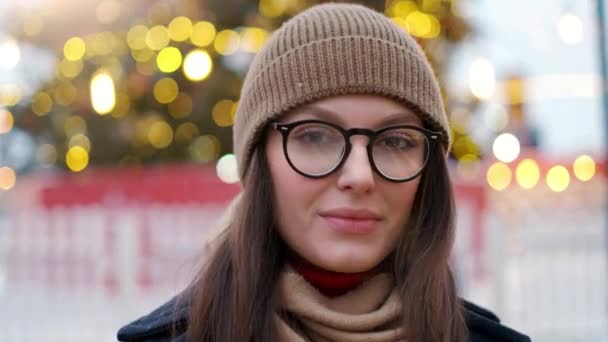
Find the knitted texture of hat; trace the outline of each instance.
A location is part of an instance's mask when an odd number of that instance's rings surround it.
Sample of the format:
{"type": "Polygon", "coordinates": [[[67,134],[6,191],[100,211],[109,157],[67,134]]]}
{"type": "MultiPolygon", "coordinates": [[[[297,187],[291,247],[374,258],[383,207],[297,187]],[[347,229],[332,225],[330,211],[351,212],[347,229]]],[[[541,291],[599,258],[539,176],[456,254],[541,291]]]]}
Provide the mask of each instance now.
{"type": "Polygon", "coordinates": [[[383,95],[403,103],[419,115],[428,127],[443,133],[441,141],[447,152],[450,146],[449,127],[438,84],[431,67],[422,50],[413,38],[384,15],[361,5],[338,3],[326,3],[309,8],[290,19],[272,34],[265,45],[252,62],[244,81],[233,128],[233,141],[241,182],[245,182],[253,151],[268,123],[295,107],[331,96],[349,94],[368,94],[383,95]]]}

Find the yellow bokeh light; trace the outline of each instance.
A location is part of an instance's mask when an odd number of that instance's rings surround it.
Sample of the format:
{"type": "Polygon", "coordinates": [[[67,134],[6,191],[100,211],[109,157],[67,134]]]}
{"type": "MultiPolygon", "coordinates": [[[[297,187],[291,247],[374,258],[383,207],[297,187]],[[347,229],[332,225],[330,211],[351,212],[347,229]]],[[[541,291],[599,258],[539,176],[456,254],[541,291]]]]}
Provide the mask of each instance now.
{"type": "Polygon", "coordinates": [[[192,159],[197,162],[203,163],[211,161],[216,159],[219,157],[220,149],[220,143],[217,137],[210,135],[203,135],[193,140],[189,147],[189,152],[192,159]]]}
{"type": "Polygon", "coordinates": [[[32,102],[32,110],[36,115],[41,116],[48,114],[51,110],[53,106],[53,101],[48,93],[44,92],[39,92],[33,97],[32,102]]]}
{"type": "Polygon", "coordinates": [[[471,65],[469,71],[469,86],[473,95],[480,99],[489,99],[494,93],[495,86],[496,84],[494,68],[490,62],[487,59],[479,57],[474,60],[471,65]]]}
{"type": "Polygon", "coordinates": [[[516,169],[516,179],[518,183],[522,188],[527,189],[531,189],[537,185],[539,181],[540,177],[540,169],[538,165],[534,160],[530,159],[523,159],[518,165],[516,169]]]}
{"type": "Polygon", "coordinates": [[[127,34],[127,43],[130,48],[134,50],[141,50],[147,47],[146,44],[146,37],[148,32],[148,28],[143,25],[136,25],[129,30],[127,34]]]}
{"type": "Polygon", "coordinates": [[[112,32],[101,32],[87,38],[87,42],[86,44],[88,48],[86,51],[86,56],[90,57],[97,56],[106,56],[111,54],[115,48],[117,44],[115,41],[117,39],[112,32]]]}
{"type": "Polygon", "coordinates": [[[85,43],[83,39],[79,37],[73,37],[68,39],[64,45],[64,55],[67,60],[74,61],[80,60],[85,55],[86,47],[85,43]]]}
{"type": "Polygon", "coordinates": [[[214,39],[216,34],[216,30],[213,24],[209,22],[205,21],[197,22],[193,27],[190,39],[192,43],[196,46],[201,47],[205,47],[211,44],[214,39]]]}
{"type": "Polygon", "coordinates": [[[268,18],[274,18],[279,17],[284,14],[287,9],[288,5],[288,0],[260,0],[258,6],[259,13],[268,18]]]}
{"type": "Polygon", "coordinates": [[[432,22],[431,24],[430,16],[422,12],[418,11],[414,11],[409,14],[406,18],[406,25],[408,32],[415,36],[420,37],[424,37],[431,32],[431,28],[432,22]]]}
{"type": "Polygon", "coordinates": [[[160,50],[167,46],[170,42],[169,31],[165,26],[158,25],[151,28],[147,31],[145,40],[146,44],[150,49],[155,50],[160,50]]]}
{"type": "Polygon", "coordinates": [[[391,3],[387,8],[386,14],[390,17],[399,17],[405,19],[411,13],[417,10],[418,6],[414,1],[408,0],[402,0],[400,1],[395,1],[391,3]]]}
{"type": "Polygon", "coordinates": [[[567,189],[570,182],[570,176],[568,171],[565,167],[557,165],[551,168],[547,174],[546,178],[547,184],[552,191],[557,192],[561,192],[567,189]]]}
{"type": "Polygon", "coordinates": [[[0,109],[0,134],[8,133],[13,128],[14,124],[14,119],[13,114],[9,111],[5,109],[0,109]]]}
{"type": "Polygon", "coordinates": [[[488,185],[495,190],[500,191],[505,190],[510,184],[512,180],[512,172],[508,165],[500,162],[496,162],[488,168],[486,177],[488,185]]]}
{"type": "Polygon", "coordinates": [[[471,155],[475,155],[479,153],[478,148],[475,143],[471,138],[472,137],[468,136],[461,136],[455,140],[452,148],[454,154],[457,159],[461,160],[464,156],[471,155]]]}
{"type": "Polygon", "coordinates": [[[125,116],[129,113],[131,105],[131,100],[129,96],[127,94],[123,93],[118,93],[116,99],[116,104],[114,109],[111,113],[112,117],[116,118],[120,118],[125,116]]]}
{"type": "Polygon", "coordinates": [[[161,50],[157,56],[157,65],[160,71],[167,73],[175,72],[181,66],[182,60],[182,55],[179,49],[175,47],[166,47],[161,50]]]}
{"type": "Polygon", "coordinates": [[[573,165],[573,170],[574,174],[579,180],[584,181],[588,181],[592,179],[596,172],[596,165],[594,161],[589,155],[583,155],[578,157],[575,161],[573,165]]]}
{"type": "Polygon", "coordinates": [[[116,103],[116,98],[114,82],[111,76],[106,71],[98,71],[93,77],[90,84],[91,103],[93,108],[98,114],[103,115],[107,114],[112,111],[116,103]]]}
{"type": "Polygon", "coordinates": [[[187,143],[199,135],[199,129],[194,123],[190,122],[187,122],[180,124],[176,130],[175,134],[175,138],[176,142],[181,143],[187,143]]]}
{"type": "Polygon", "coordinates": [[[83,147],[79,146],[70,147],[66,155],[65,162],[69,169],[74,172],[78,172],[84,170],[88,166],[89,160],[89,153],[83,147]]]}
{"type": "Polygon", "coordinates": [[[14,106],[20,101],[23,95],[23,91],[22,88],[14,84],[0,84],[0,106],[5,106],[9,107],[14,106]]]}
{"type": "Polygon", "coordinates": [[[86,121],[81,117],[77,115],[74,115],[67,118],[64,123],[64,132],[67,137],[71,137],[78,134],[84,134],[87,132],[87,128],[86,121]]]}
{"type": "Polygon", "coordinates": [[[15,172],[12,168],[4,166],[6,167],[0,167],[0,189],[5,191],[9,190],[15,186],[16,182],[16,174],[15,172]]]}
{"type": "Polygon", "coordinates": [[[147,135],[148,141],[151,145],[159,149],[164,148],[170,145],[173,139],[173,131],[170,125],[164,121],[159,120],[154,122],[150,125],[149,130],[147,135]]]}
{"type": "Polygon", "coordinates": [[[240,35],[236,32],[232,30],[223,30],[216,35],[214,43],[214,47],[217,52],[222,55],[229,55],[235,53],[239,49],[240,41],[240,35]]]}
{"type": "Polygon", "coordinates": [[[242,35],[241,46],[242,50],[248,52],[252,53],[256,53],[261,50],[268,36],[268,32],[266,30],[259,28],[248,28],[242,31],[242,35]]]}
{"type": "Polygon", "coordinates": [[[40,15],[32,14],[28,14],[23,21],[23,31],[26,35],[31,37],[39,35],[42,30],[43,24],[42,19],[40,15]]]}
{"type": "Polygon", "coordinates": [[[233,101],[229,100],[222,100],[215,104],[212,110],[212,117],[215,124],[221,127],[230,127],[233,123],[237,108],[237,104],[233,101]]]}
{"type": "Polygon", "coordinates": [[[154,97],[158,102],[163,104],[167,104],[174,101],[177,97],[179,92],[179,88],[177,83],[174,79],[170,78],[161,78],[154,86],[153,91],[154,97]]]}
{"type": "Polygon", "coordinates": [[[206,79],[212,71],[213,65],[212,59],[206,51],[197,49],[192,51],[186,55],[183,64],[183,70],[185,75],[189,80],[194,81],[200,81],[206,79]]]}
{"type": "Polygon", "coordinates": [[[90,152],[91,148],[91,144],[90,140],[86,135],[82,134],[77,134],[73,136],[72,136],[69,141],[68,146],[71,147],[79,146],[83,148],[88,152],[90,152]]]}
{"type": "Polygon", "coordinates": [[[61,105],[70,105],[76,99],[77,93],[77,89],[72,83],[68,81],[64,81],[59,83],[54,90],[53,95],[55,102],[61,105]]]}
{"type": "Polygon", "coordinates": [[[156,52],[152,50],[146,47],[146,48],[141,49],[137,50],[131,50],[131,55],[135,61],[140,62],[145,62],[149,61],[154,57],[155,53],[156,52]]]}
{"type": "Polygon", "coordinates": [[[180,93],[177,97],[173,102],[169,103],[168,108],[169,114],[173,117],[177,119],[181,119],[187,117],[192,113],[193,103],[191,96],[185,93],[180,93]]]}
{"type": "Polygon", "coordinates": [[[192,33],[193,29],[192,21],[186,17],[181,16],[175,18],[169,23],[168,27],[169,31],[169,35],[172,40],[179,42],[185,41],[190,38],[192,33]]]}
{"type": "Polygon", "coordinates": [[[69,79],[74,78],[80,74],[83,68],[83,64],[81,60],[75,61],[71,61],[64,59],[59,63],[58,68],[60,75],[64,77],[69,79]]]}
{"type": "Polygon", "coordinates": [[[38,147],[36,155],[36,159],[42,166],[47,167],[51,166],[56,163],[57,159],[57,150],[53,145],[49,144],[43,144],[38,147]]]}

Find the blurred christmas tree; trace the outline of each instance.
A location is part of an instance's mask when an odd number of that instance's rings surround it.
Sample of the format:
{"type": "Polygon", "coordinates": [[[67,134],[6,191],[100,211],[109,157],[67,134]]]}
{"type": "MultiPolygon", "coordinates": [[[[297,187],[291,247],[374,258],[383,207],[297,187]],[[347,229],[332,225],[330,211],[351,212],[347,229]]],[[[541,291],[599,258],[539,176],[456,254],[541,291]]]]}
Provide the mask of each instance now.
{"type": "MultiPolygon", "coordinates": [[[[14,26],[13,35],[18,39],[52,51],[56,57],[53,76],[29,97],[10,104],[10,97],[4,96],[4,104],[13,114],[17,126],[33,135],[38,147],[38,163],[61,166],[77,172],[91,166],[108,165],[124,165],[190,161],[202,163],[214,161],[232,150],[231,129],[243,76],[253,56],[263,45],[268,35],[289,17],[318,2],[309,0],[263,0],[256,2],[239,0],[205,1],[185,0],[159,1],[152,5],[135,2],[128,8],[117,0],[105,0],[96,3],[95,14],[97,22],[85,30],[78,26],[64,25],[60,31],[39,30],[45,16],[33,17],[31,13],[24,13],[14,26]]],[[[459,14],[457,0],[389,0],[359,2],[384,13],[417,38],[427,53],[438,76],[442,76],[455,48],[469,34],[469,26],[459,14]]],[[[466,147],[466,154],[479,155],[473,143],[466,147]]],[[[456,127],[455,138],[467,134],[456,127]]],[[[78,18],[62,18],[68,23],[76,23],[78,18]]]]}

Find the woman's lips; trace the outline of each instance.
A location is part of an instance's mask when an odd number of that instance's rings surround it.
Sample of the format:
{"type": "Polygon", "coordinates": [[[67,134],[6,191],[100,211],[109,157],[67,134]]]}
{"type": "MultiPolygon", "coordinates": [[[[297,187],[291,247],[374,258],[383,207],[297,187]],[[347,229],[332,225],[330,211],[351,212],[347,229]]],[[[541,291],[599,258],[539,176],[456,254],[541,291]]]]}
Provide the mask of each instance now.
{"type": "Polygon", "coordinates": [[[354,234],[368,234],[375,230],[379,226],[380,216],[369,210],[360,210],[341,208],[343,209],[337,209],[321,212],[320,215],[328,225],[331,228],[341,233],[354,234]]]}

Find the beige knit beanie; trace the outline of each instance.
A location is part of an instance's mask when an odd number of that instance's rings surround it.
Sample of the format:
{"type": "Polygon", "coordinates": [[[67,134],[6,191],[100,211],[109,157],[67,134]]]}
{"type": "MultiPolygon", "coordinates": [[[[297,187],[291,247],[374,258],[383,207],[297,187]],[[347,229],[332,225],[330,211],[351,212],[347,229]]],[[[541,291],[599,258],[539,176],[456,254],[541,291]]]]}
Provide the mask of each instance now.
{"type": "Polygon", "coordinates": [[[233,141],[241,182],[245,183],[252,154],[267,124],[293,108],[325,97],[347,94],[370,94],[383,95],[402,102],[417,113],[428,127],[443,133],[442,142],[447,152],[450,146],[449,126],[438,85],[430,65],[421,49],[412,37],[382,14],[360,5],[339,3],[328,3],[311,7],[287,21],[271,35],[264,47],[255,57],[245,78],[233,128],[233,141]]]}

